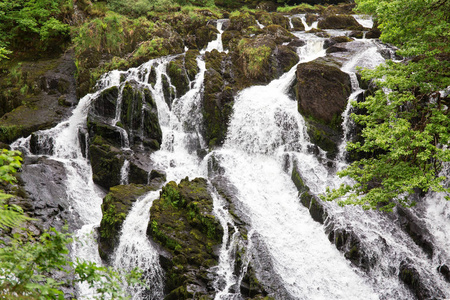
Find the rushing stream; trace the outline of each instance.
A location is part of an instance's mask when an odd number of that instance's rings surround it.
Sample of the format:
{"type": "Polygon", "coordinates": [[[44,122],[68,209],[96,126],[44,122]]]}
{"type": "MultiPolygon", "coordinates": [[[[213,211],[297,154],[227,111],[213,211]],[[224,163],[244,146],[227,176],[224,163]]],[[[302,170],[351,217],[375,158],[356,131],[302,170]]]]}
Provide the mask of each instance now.
{"type": "MultiPolygon", "coordinates": [[[[264,86],[252,86],[240,92],[236,97],[225,143],[201,159],[196,150],[207,148],[202,136],[202,122],[201,103],[206,69],[203,53],[214,50],[223,51],[221,40],[223,20],[217,20],[218,35],[197,58],[199,72],[189,85],[191,89],[168,105],[163,94],[163,75],[170,80],[166,69],[173,56],[152,60],[136,68],[123,72],[115,71],[105,74],[97,86],[98,91],[81,99],[71,118],[52,129],[38,132],[40,144],[53,143],[52,151],[43,154],[63,163],[67,173],[66,187],[72,210],[78,213],[84,225],[75,233],[80,241],[73,246],[73,257],[101,263],[95,240],[95,228],[100,225],[103,193],[94,186],[89,161],[82,155],[78,131],[85,126],[87,109],[100,92],[111,86],[119,86],[119,96],[113,126],[117,126],[120,116],[122,90],[126,82],[135,81],[141,86],[149,89],[156,103],[163,137],[161,149],[149,155],[152,162],[167,174],[167,181],[179,181],[184,178],[208,177],[207,162],[213,155],[223,169],[223,175],[236,190],[236,195],[244,214],[250,221],[251,230],[246,244],[238,239],[238,230],[222,198],[211,185],[215,214],[224,229],[223,243],[220,249],[219,262],[211,271],[214,275],[215,299],[243,299],[236,288],[243,279],[234,272],[234,253],[238,247],[252,248],[252,236],[257,236],[265,244],[275,272],[291,299],[414,299],[412,293],[399,279],[397,267],[405,259],[412,260],[416,269],[445,297],[450,297],[450,286],[435,270],[437,266],[448,261],[449,204],[438,196],[430,195],[425,203],[414,212],[427,223],[436,242],[437,253],[431,260],[396,224],[394,215],[362,210],[358,207],[340,207],[332,203],[325,203],[328,215],[324,225],[315,222],[298,199],[298,192],[290,177],[293,165],[297,166],[313,194],[324,193],[326,186],[337,187],[345,180],[335,176],[335,170],[345,166],[345,145],[352,127],[350,119],[351,104],[344,113],[344,139],[333,167],[326,166],[324,152],[312,153],[304,119],[298,112],[297,102],[288,92],[295,78],[296,66],[279,78],[264,86]],[[357,234],[368,255],[375,263],[369,271],[354,266],[327,238],[329,231],[348,228],[357,234]],[[152,69],[157,73],[155,85],[147,83],[152,69]]],[[[159,264],[158,253],[145,234],[153,200],[158,198],[160,192],[151,192],[137,199],[123,224],[119,245],[115,251],[112,266],[127,270],[138,267],[145,271],[145,278],[151,290],[132,290],[133,299],[163,299],[164,272],[159,264]]],[[[353,90],[348,102],[355,100],[362,92],[355,74],[357,65],[372,68],[384,61],[379,53],[380,43],[365,39],[359,41],[358,52],[342,66],[342,70],[350,75],[353,90]]],[[[296,32],[297,36],[307,43],[297,49],[301,64],[326,55],[323,48],[324,40],[310,33],[296,32]]],[[[128,184],[129,161],[125,159],[121,172],[121,184],[128,184]]],[[[24,151],[29,148],[30,138],[17,140],[13,146],[24,151]]],[[[78,292],[81,298],[90,299],[92,292],[86,286],[78,286],[78,292]]],[[[123,129],[123,149],[130,151],[130,138],[123,129]]],[[[299,15],[308,30],[315,27],[317,23],[307,26],[304,15],[299,15]]],[[[357,20],[369,25],[370,21],[362,16],[357,20]]],[[[246,256],[243,269],[252,257],[246,256]]],[[[273,294],[278,299],[285,297],[273,294]]]]}

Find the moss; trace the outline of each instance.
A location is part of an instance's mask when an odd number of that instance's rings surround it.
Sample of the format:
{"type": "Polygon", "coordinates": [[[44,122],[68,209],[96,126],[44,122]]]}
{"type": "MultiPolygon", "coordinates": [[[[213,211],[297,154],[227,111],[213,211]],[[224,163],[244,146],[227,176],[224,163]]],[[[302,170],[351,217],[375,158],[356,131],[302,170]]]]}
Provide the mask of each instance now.
{"type": "Polygon", "coordinates": [[[168,66],[168,74],[171,79],[172,84],[176,87],[176,97],[180,97],[186,93],[189,89],[189,80],[187,72],[184,65],[185,56],[180,56],[170,62],[168,66]]]}
{"type": "Polygon", "coordinates": [[[179,297],[174,299],[186,299],[179,293],[190,284],[203,281],[208,269],[218,263],[213,249],[222,242],[223,230],[220,224],[212,214],[213,206],[212,199],[208,191],[206,180],[198,178],[191,181],[186,178],[178,184],[170,182],[162,188],[159,199],[155,200],[152,205],[147,233],[152,239],[172,254],[174,264],[167,269],[167,294],[179,297]]]}
{"type": "Polygon", "coordinates": [[[104,197],[102,205],[102,219],[100,223],[99,231],[100,235],[99,240],[99,252],[103,260],[108,260],[116,247],[120,237],[119,235],[122,225],[125,220],[127,215],[133,204],[138,198],[149,191],[153,190],[153,187],[149,186],[132,184],[128,185],[111,186],[109,193],[104,197]]]}
{"type": "Polygon", "coordinates": [[[0,142],[7,143],[9,144],[18,138],[22,136],[22,126],[18,125],[2,125],[4,126],[0,126],[0,142]]]}
{"type": "Polygon", "coordinates": [[[239,42],[238,49],[239,53],[244,59],[244,74],[252,78],[257,78],[263,75],[267,68],[269,62],[269,58],[272,52],[271,48],[265,45],[257,46],[252,46],[247,39],[243,39],[239,42]]]}

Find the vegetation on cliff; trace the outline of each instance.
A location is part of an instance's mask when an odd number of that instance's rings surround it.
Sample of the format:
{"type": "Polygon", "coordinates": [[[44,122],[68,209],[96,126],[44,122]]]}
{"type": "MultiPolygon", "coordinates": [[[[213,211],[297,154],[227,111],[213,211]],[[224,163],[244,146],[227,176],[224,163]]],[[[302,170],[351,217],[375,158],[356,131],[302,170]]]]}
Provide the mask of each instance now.
{"type": "Polygon", "coordinates": [[[450,152],[448,148],[450,141],[449,95],[450,77],[450,17],[448,13],[450,9],[450,2],[442,0],[423,1],[419,0],[408,1],[404,0],[387,1],[359,0],[357,5],[361,11],[374,14],[382,31],[381,39],[399,47],[398,54],[407,57],[400,62],[390,60],[373,70],[363,70],[363,77],[373,80],[378,89],[362,102],[353,104],[364,110],[364,114],[352,115],[353,119],[364,128],[362,132],[363,142],[350,143],[347,149],[360,151],[364,156],[339,173],[340,176],[348,176],[357,182],[353,185],[343,185],[337,190],[329,191],[325,199],[329,200],[344,197],[340,204],[359,204],[366,208],[376,208],[389,211],[397,204],[408,206],[415,204],[410,196],[415,193],[425,193],[429,191],[450,193],[450,189],[443,184],[448,175],[443,172],[446,163],[450,162],[450,152]]]}
{"type": "MultiPolygon", "coordinates": [[[[25,216],[22,209],[16,205],[11,205],[6,201],[14,196],[0,190],[0,226],[2,237],[0,244],[0,299],[65,299],[64,288],[83,282],[88,284],[96,293],[95,298],[102,299],[109,297],[116,299],[129,299],[123,289],[121,283],[124,279],[130,284],[140,283],[140,272],[133,270],[123,276],[111,268],[99,266],[91,262],[80,261],[72,262],[69,252],[69,245],[74,241],[68,232],[59,232],[55,228],[51,228],[39,236],[35,236],[20,226],[24,221],[34,221],[25,216]]],[[[0,182],[3,187],[13,184],[17,181],[14,174],[21,166],[21,152],[2,149],[0,156],[0,182]]]]}

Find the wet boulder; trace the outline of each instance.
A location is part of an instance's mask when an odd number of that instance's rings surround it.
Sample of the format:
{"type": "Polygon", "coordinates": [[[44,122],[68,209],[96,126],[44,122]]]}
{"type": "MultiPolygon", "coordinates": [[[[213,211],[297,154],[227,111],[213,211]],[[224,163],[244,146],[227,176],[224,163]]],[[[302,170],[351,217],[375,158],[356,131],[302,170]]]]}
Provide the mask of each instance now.
{"type": "Polygon", "coordinates": [[[411,260],[407,258],[400,263],[399,270],[399,278],[414,294],[418,300],[433,299],[441,299],[445,298],[442,292],[436,287],[430,286],[426,278],[414,266],[411,260]]]}
{"type": "Polygon", "coordinates": [[[363,26],[358,23],[353,16],[349,15],[330,15],[326,16],[318,22],[318,28],[323,29],[336,29],[357,30],[363,30],[363,26]]]}
{"type": "Polygon", "coordinates": [[[231,15],[229,19],[230,19],[230,24],[227,30],[231,30],[242,31],[247,29],[248,27],[253,26],[257,26],[256,20],[255,17],[248,12],[238,12],[238,13],[231,15]]]}
{"type": "Polygon", "coordinates": [[[120,184],[121,174],[121,168],[124,162],[124,159],[121,155],[121,150],[115,147],[110,144],[100,136],[96,135],[90,142],[89,149],[89,155],[93,176],[93,182],[107,190],[111,187],[120,184]]]}
{"type": "Polygon", "coordinates": [[[431,234],[426,227],[425,223],[411,213],[408,209],[398,206],[397,208],[398,216],[398,220],[403,231],[407,233],[418,246],[427,254],[429,258],[433,257],[434,248],[431,234]]]}
{"type": "Polygon", "coordinates": [[[341,124],[342,120],[341,115],[347,104],[347,100],[351,92],[351,84],[349,75],[341,71],[335,63],[324,58],[320,58],[311,62],[299,64],[297,68],[297,81],[295,85],[295,91],[298,103],[299,112],[304,116],[307,122],[308,131],[311,141],[326,151],[329,158],[333,158],[337,153],[339,143],[342,136],[341,124]]]}
{"type": "Polygon", "coordinates": [[[305,27],[301,19],[297,17],[293,17],[291,20],[293,27],[292,29],[295,31],[304,31],[305,29],[305,27]]]}
{"type": "Polygon", "coordinates": [[[337,44],[341,43],[345,43],[353,41],[353,39],[349,37],[345,36],[338,36],[336,37],[332,37],[328,39],[324,42],[324,48],[326,49],[337,44]]]}
{"type": "Polygon", "coordinates": [[[297,68],[295,90],[297,98],[299,111],[302,115],[313,118],[328,125],[337,126],[341,125],[336,123],[346,106],[348,98],[351,92],[351,83],[349,75],[339,69],[337,65],[322,58],[309,62],[299,64],[297,68]]]}
{"type": "Polygon", "coordinates": [[[210,25],[206,25],[197,29],[195,34],[197,47],[199,49],[203,49],[207,46],[209,42],[214,40],[216,39],[219,32],[215,26],[210,25]]]}
{"type": "Polygon", "coordinates": [[[305,184],[300,171],[298,167],[298,163],[296,160],[293,162],[293,166],[291,175],[291,179],[296,187],[298,191],[301,204],[308,209],[311,216],[316,222],[323,224],[328,215],[328,213],[323,202],[321,200],[311,193],[309,187],[305,184]]]}
{"type": "Polygon", "coordinates": [[[162,190],[159,198],[153,202],[150,212],[150,218],[147,230],[148,237],[160,245],[165,253],[169,253],[170,259],[163,266],[166,272],[165,293],[167,299],[191,299],[195,293],[196,297],[206,296],[210,293],[208,270],[218,264],[218,254],[215,248],[222,243],[223,229],[213,214],[213,199],[209,193],[206,180],[201,178],[190,180],[186,178],[179,183],[169,182],[162,190]]]}
{"type": "Polygon", "coordinates": [[[232,84],[232,77],[230,73],[233,67],[229,58],[225,54],[214,50],[205,54],[206,65],[205,82],[204,91],[202,112],[204,119],[205,139],[210,147],[222,144],[225,138],[227,130],[227,125],[232,112],[232,108],[234,101],[234,96],[235,90],[232,84]]]}
{"type": "Polygon", "coordinates": [[[81,227],[81,221],[79,215],[71,210],[72,203],[69,200],[66,183],[68,179],[63,163],[44,157],[26,157],[22,166],[22,172],[19,173],[19,182],[21,187],[19,191],[18,196],[10,200],[10,204],[16,204],[23,208],[24,212],[30,217],[38,219],[37,226],[42,230],[48,229],[53,226],[60,231],[67,222],[69,225],[69,230],[72,231],[81,227]]]}
{"type": "Polygon", "coordinates": [[[375,266],[377,261],[377,257],[370,253],[365,247],[366,247],[362,242],[360,237],[350,228],[344,228],[331,226],[330,231],[328,235],[330,242],[334,243],[337,249],[344,253],[344,256],[349,260],[355,265],[367,272],[375,266]]]}
{"type": "Polygon", "coordinates": [[[121,230],[122,225],[125,220],[128,213],[133,205],[139,197],[150,191],[155,189],[155,187],[133,184],[128,185],[122,185],[111,187],[108,194],[104,197],[102,207],[102,219],[100,223],[98,244],[99,254],[103,260],[108,261],[113,253],[118,244],[120,237],[119,235],[121,230]]]}

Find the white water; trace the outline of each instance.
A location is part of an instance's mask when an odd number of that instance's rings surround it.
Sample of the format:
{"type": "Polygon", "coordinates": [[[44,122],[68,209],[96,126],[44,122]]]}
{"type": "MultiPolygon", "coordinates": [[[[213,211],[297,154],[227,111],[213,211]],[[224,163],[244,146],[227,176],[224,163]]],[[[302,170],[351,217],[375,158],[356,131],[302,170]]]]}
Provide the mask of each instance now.
{"type": "MultiPolygon", "coordinates": [[[[260,234],[267,245],[274,263],[276,273],[281,276],[284,285],[292,296],[301,300],[306,295],[312,299],[378,299],[371,286],[355,272],[346,260],[326,238],[321,227],[311,219],[307,210],[301,206],[297,198],[297,191],[289,177],[282,168],[282,155],[288,151],[294,151],[309,156],[309,160],[316,160],[310,155],[306,154],[306,146],[309,142],[305,134],[304,119],[297,113],[297,103],[286,95],[285,87],[295,74],[289,74],[273,82],[267,86],[254,86],[241,92],[235,101],[234,113],[230,122],[227,139],[222,149],[217,151],[221,158],[220,162],[225,171],[225,175],[238,190],[238,196],[251,220],[253,229],[260,234]]],[[[313,45],[318,42],[312,39],[305,48],[311,50],[303,53],[302,62],[324,54],[314,51],[313,45]]]]}
{"type": "Polygon", "coordinates": [[[353,15],[353,16],[357,22],[361,25],[366,28],[372,28],[373,26],[373,20],[372,16],[368,15],[353,15]]]}
{"type": "Polygon", "coordinates": [[[306,14],[297,14],[299,15],[294,15],[290,18],[295,17],[296,17],[300,18],[305,28],[305,31],[308,31],[312,29],[317,29],[318,21],[314,21],[311,25],[311,26],[307,24],[306,19],[306,14]]]}
{"type": "MultiPolygon", "coordinates": [[[[346,147],[347,143],[352,137],[351,132],[354,124],[350,117],[351,111],[353,107],[353,102],[357,100],[357,98],[364,90],[360,88],[356,74],[357,70],[356,67],[372,69],[385,61],[378,51],[378,45],[374,42],[370,40],[362,40],[357,42],[361,44],[358,52],[353,54],[351,59],[346,62],[342,67],[341,70],[349,74],[351,82],[352,91],[348,99],[346,108],[342,114],[343,124],[342,122],[343,134],[343,139],[339,146],[337,158],[341,164],[345,159],[346,147]]],[[[339,167],[344,167],[345,163],[339,167]]]]}
{"type": "Polygon", "coordinates": [[[159,265],[159,255],[152,246],[146,235],[147,226],[150,219],[150,209],[154,199],[159,198],[159,192],[151,192],[139,198],[129,213],[123,224],[118,247],[115,251],[112,259],[114,267],[123,270],[130,270],[137,267],[144,272],[144,279],[148,289],[140,286],[131,288],[132,299],[142,299],[147,292],[146,299],[162,299],[163,295],[163,280],[164,278],[163,271],[159,265]]]}
{"type": "MultiPolygon", "coordinates": [[[[443,250],[450,246],[448,241],[450,206],[440,197],[430,196],[427,201],[425,217],[440,249],[431,262],[421,250],[387,215],[374,212],[366,212],[358,207],[341,208],[331,203],[326,205],[331,216],[325,222],[340,228],[349,228],[358,235],[370,255],[377,259],[376,265],[366,273],[352,266],[326,237],[324,227],[313,221],[306,209],[299,204],[295,187],[284,167],[286,156],[296,161],[305,182],[315,194],[323,192],[326,186],[337,186],[343,181],[334,176],[318,159],[307,151],[309,143],[303,118],[298,114],[296,101],[287,95],[290,86],[295,77],[295,67],[280,78],[265,86],[255,86],[242,91],[236,99],[227,138],[223,148],[215,151],[229,181],[237,188],[239,200],[251,222],[252,231],[258,234],[266,245],[274,264],[275,271],[290,294],[297,299],[413,299],[414,297],[398,279],[398,266],[405,257],[413,258],[416,267],[449,297],[449,285],[433,272],[439,264],[448,262],[448,254],[443,250]]],[[[150,61],[138,68],[129,70],[126,80],[134,79],[149,88],[156,102],[163,135],[162,149],[152,154],[151,158],[167,175],[167,179],[178,181],[187,176],[191,178],[206,176],[205,163],[195,154],[195,149],[206,148],[201,135],[201,98],[206,63],[197,58],[200,71],[187,94],[173,100],[171,107],[167,105],[162,92],[162,76],[166,74],[166,66],[173,56],[150,61]],[[150,67],[156,68],[157,80],[154,86],[147,84],[150,67]]],[[[67,186],[73,209],[79,213],[85,225],[76,234],[83,243],[74,245],[74,256],[100,263],[93,230],[99,223],[101,216],[100,206],[102,194],[97,191],[91,179],[92,175],[88,162],[82,157],[77,137],[79,127],[85,126],[86,112],[95,94],[84,97],[69,120],[41,134],[55,139],[55,153],[52,158],[63,162],[68,172],[67,186]]],[[[114,266],[128,269],[138,266],[145,270],[148,281],[153,299],[162,299],[162,274],[155,250],[145,235],[151,205],[158,192],[152,192],[137,200],[124,223],[119,245],[115,253],[114,266]]],[[[238,241],[236,233],[229,232],[228,227],[237,229],[220,198],[213,190],[214,212],[225,230],[218,266],[211,270],[215,275],[216,299],[232,299],[240,294],[232,289],[243,280],[233,273],[234,254],[238,241]]],[[[324,55],[322,39],[303,33],[295,33],[309,42],[298,51],[302,63],[324,55]]],[[[375,47],[369,47],[345,64],[341,70],[353,74],[357,65],[372,67],[380,61],[375,47]]],[[[98,87],[118,86],[121,73],[116,71],[104,76],[98,87]]],[[[89,299],[93,293],[82,285],[79,291],[89,299]]],[[[143,290],[135,290],[133,299],[142,299],[143,290]]],[[[30,140],[22,139],[15,144],[25,146],[30,140]]],[[[358,92],[355,79],[351,74],[354,92],[358,92]]],[[[252,247],[250,238],[246,249],[252,247]]],[[[219,48],[217,44],[210,50],[219,48]]]]}
{"type": "Polygon", "coordinates": [[[217,29],[219,32],[217,35],[217,36],[216,40],[209,42],[205,50],[202,50],[201,53],[204,54],[205,52],[209,52],[215,49],[219,51],[220,52],[224,52],[222,41],[222,33],[225,31],[222,29],[223,23],[227,20],[225,19],[220,19],[218,20],[217,21],[217,29]]]}

